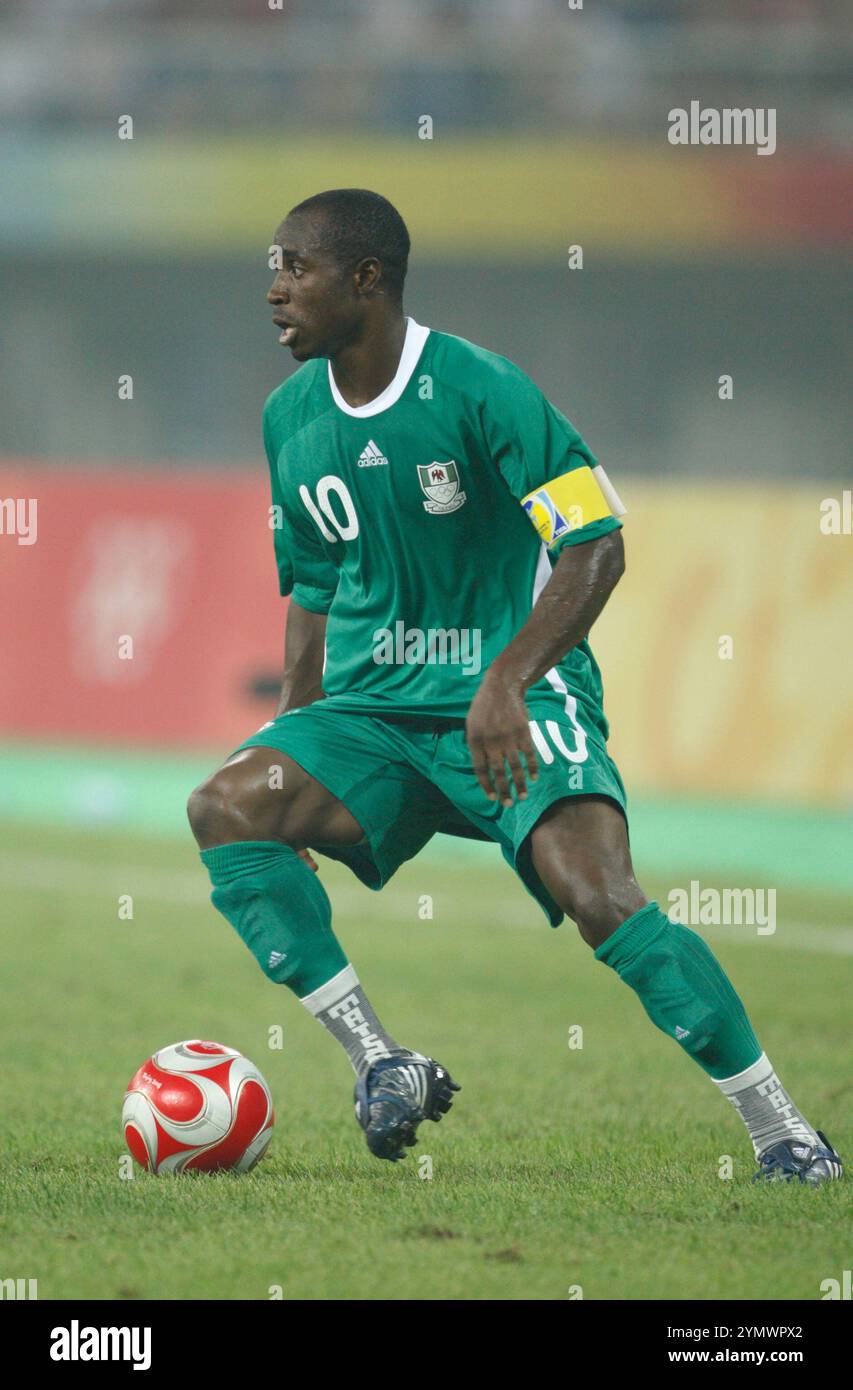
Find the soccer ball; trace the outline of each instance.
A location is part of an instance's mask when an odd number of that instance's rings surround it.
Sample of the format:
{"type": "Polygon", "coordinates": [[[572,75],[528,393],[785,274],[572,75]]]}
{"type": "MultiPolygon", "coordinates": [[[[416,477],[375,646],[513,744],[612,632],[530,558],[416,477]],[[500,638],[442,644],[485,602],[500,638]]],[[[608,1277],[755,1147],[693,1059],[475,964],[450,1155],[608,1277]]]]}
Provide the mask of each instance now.
{"type": "Polygon", "coordinates": [[[211,1041],[183,1041],[157,1051],[140,1067],[128,1085],[121,1116],[126,1144],[137,1163],[155,1173],[178,1173],[188,1170],[216,1171],[223,1168],[246,1173],[261,1159],[271,1140],[274,1121],[273,1102],[268,1086],[257,1068],[238,1051],[211,1041]]]}

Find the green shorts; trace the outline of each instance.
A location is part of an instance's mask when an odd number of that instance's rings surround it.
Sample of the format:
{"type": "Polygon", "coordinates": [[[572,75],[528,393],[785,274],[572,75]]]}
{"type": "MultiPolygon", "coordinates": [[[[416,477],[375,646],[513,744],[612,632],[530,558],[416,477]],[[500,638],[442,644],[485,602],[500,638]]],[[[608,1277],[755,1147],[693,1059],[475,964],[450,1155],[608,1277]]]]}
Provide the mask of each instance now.
{"type": "Polygon", "coordinates": [[[600,709],[580,704],[563,689],[528,700],[531,729],[539,764],[538,781],[528,783],[528,799],[507,807],[489,800],[475,777],[462,720],[365,714],[337,709],[334,695],[285,714],[268,723],[236,749],[261,746],[283,751],[341,801],[364,829],[366,839],[352,847],[312,845],[312,849],[346,864],[368,888],[382,889],[401,864],[414,857],[437,832],[497,842],[505,858],[555,927],[564,917],[533,868],[528,841],[531,830],[548,807],[566,796],[593,795],[609,797],[625,815],[626,795],[617,767],[606,752],[607,725],[600,709]]]}

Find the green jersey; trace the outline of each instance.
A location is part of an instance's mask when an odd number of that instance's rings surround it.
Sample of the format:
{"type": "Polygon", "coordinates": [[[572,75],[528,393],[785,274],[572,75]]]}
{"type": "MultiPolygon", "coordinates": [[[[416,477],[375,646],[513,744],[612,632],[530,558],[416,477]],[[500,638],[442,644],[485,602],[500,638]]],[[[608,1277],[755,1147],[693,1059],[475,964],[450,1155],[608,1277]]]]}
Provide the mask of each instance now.
{"type": "MultiPolygon", "coordinates": [[[[579,434],[523,372],[507,360],[455,336],[429,330],[409,319],[398,372],[384,392],[369,404],[352,408],[339,393],[328,359],[312,359],[270,395],[264,409],[264,440],[271,471],[274,537],[281,592],[309,611],[328,614],[323,688],[339,708],[387,717],[410,715],[465,718],[484,673],[524,624],[562,549],[601,536],[621,525],[609,507],[589,510],[572,526],[557,512],[545,486],[597,463],[579,434]],[[550,545],[546,547],[534,523],[541,504],[546,508],[550,545]]],[[[602,683],[588,643],[582,640],[539,684],[551,694],[562,689],[600,711],[602,683]]]]}

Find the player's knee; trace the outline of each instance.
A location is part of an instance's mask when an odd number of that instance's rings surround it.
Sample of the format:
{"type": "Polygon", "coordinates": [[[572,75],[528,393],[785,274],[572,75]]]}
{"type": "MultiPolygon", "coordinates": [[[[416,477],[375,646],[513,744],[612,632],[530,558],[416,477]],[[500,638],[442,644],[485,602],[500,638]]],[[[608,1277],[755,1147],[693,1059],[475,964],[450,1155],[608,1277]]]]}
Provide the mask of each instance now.
{"type": "Polygon", "coordinates": [[[301,849],[307,842],[308,831],[304,787],[297,778],[296,785],[285,787],[282,768],[275,765],[268,766],[265,760],[248,758],[226,764],[191,794],[187,809],[190,824],[200,849],[247,840],[277,840],[301,849]]]}
{"type": "Polygon", "coordinates": [[[276,819],[264,805],[253,786],[227,767],[222,769],[193,791],[188,801],[187,810],[190,826],[201,849],[248,839],[276,838],[276,819]]]}
{"type": "Polygon", "coordinates": [[[611,936],[626,919],[645,906],[646,900],[635,881],[612,877],[605,871],[592,870],[574,874],[565,884],[561,905],[569,917],[574,920],[584,941],[595,949],[611,936]]]}
{"type": "Polygon", "coordinates": [[[187,813],[190,826],[200,848],[207,848],[217,844],[233,842],[234,836],[228,833],[233,810],[227,803],[223,790],[218,785],[215,775],[192,792],[187,803],[187,813]]]}

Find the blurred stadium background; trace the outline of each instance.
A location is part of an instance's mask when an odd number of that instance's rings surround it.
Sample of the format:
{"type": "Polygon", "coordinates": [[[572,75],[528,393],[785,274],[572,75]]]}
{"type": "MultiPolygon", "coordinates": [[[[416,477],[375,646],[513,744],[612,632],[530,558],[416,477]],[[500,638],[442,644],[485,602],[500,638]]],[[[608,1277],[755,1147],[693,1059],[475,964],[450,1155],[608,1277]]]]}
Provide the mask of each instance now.
{"type": "Polygon", "coordinates": [[[20,545],[5,531],[0,548],[8,653],[0,679],[4,813],[13,817],[182,829],[183,791],[196,774],[268,715],[279,668],[283,606],[275,596],[259,418],[264,395],[293,367],[268,325],[266,251],[279,218],[297,200],[323,187],[359,184],[381,189],[399,205],[412,229],[413,257],[407,307],[419,320],[478,341],[520,362],[580,428],[628,498],[629,575],[596,633],[617,757],[649,816],[635,818],[637,843],[702,870],[703,860],[850,887],[848,823],[853,781],[850,699],[851,538],[820,532],[820,504],[850,481],[851,11],[842,3],[611,0],[575,12],[554,0],[289,0],[279,12],[256,0],[63,0],[52,5],[10,0],[0,17],[2,360],[0,368],[0,493],[39,500],[38,544],[20,545]],[[691,102],[777,107],[778,152],[669,146],[667,111],[691,102]],[[118,659],[118,635],[134,636],[134,660],[118,659]],[[685,802],[701,803],[701,850],[685,802]],[[720,374],[732,374],[733,400],[718,399],[720,374]],[[133,140],[117,138],[121,115],[133,116],[133,140]],[[569,246],[583,246],[583,269],[569,269],[569,246]],[[719,659],[720,635],[733,637],[734,659],[719,659]],[[417,138],[422,115],[434,119],[433,140],[417,138]],[[133,400],[118,398],[122,375],[133,377],[133,400]]]}
{"type": "Polygon", "coordinates": [[[391,1029],[457,1064],[467,1089],[436,1144],[453,1185],[414,1183],[368,1166],[350,1116],[344,1064],[308,1018],[273,991],[213,912],[183,812],[188,791],[274,708],[286,607],[277,595],[259,414],[266,395],[293,367],[269,321],[267,248],[286,209],[327,186],[373,186],[400,206],[414,241],[406,309],[421,322],[475,340],[524,366],[584,434],[627,502],[628,573],[594,634],[617,757],[629,790],[637,874],[651,895],[691,883],[778,890],[777,934],[707,928],[758,1019],[764,1045],[844,1153],[837,1100],[848,1091],[849,989],[853,934],[852,536],[821,530],[822,502],[850,498],[850,303],[853,11],[840,0],[591,0],[580,12],[554,0],[288,0],[276,11],[263,0],[6,0],[0,15],[0,471],[3,655],[0,661],[0,878],[10,959],[2,1046],[15,1071],[5,1106],[11,1199],[4,1208],[5,1274],[39,1274],[43,1297],[259,1296],[287,1270],[296,1294],[352,1297],[346,1269],[358,1268],[360,1296],[557,1297],[579,1276],[592,1297],[808,1297],[848,1259],[835,1193],[791,1227],[759,1203],[735,1118],[590,961],[573,931],[551,933],[492,849],[441,837],[378,898],[329,868],[337,927],[391,1029]],[[240,1188],[182,1189],[114,1182],[121,1086],[149,1049],[186,1036],[217,1036],[259,1059],[284,1107],[275,1155],[240,1188]],[[691,104],[777,108],[777,152],[669,145],[667,112],[691,104]],[[738,1155],[738,1217],[714,1166],[722,1144],[738,1155]],[[581,1017],[596,1033],[582,1068],[565,1048],[565,1028],[581,1017]],[[12,503],[38,500],[37,541],[14,534],[12,503]],[[265,1033],[279,1017],[286,1031],[286,1074],[265,1033]],[[424,926],[415,905],[435,893],[436,919],[424,926]],[[132,894],[135,921],[117,921],[117,900],[132,894]],[[117,138],[122,116],[133,117],[133,140],[117,138]],[[718,398],[721,375],[732,375],[733,399],[718,398]]]}

